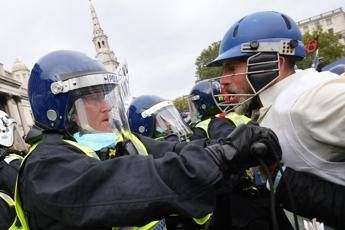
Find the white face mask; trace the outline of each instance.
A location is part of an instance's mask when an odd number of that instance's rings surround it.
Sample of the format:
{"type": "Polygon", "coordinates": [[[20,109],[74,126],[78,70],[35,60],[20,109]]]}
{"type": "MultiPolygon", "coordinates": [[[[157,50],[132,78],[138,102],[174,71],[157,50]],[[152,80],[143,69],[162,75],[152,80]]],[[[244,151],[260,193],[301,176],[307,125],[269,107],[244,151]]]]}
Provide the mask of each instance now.
{"type": "Polygon", "coordinates": [[[97,151],[103,148],[108,147],[115,147],[117,143],[117,136],[116,134],[111,132],[107,133],[90,133],[82,134],[79,132],[73,135],[73,136],[78,143],[86,146],[92,149],[92,150],[97,151]]]}

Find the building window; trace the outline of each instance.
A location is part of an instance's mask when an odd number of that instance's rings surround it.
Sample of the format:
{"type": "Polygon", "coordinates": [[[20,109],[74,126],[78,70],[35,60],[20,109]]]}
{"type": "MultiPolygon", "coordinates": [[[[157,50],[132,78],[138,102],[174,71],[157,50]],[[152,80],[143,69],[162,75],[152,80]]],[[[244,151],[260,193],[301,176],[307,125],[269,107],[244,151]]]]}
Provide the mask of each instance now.
{"type": "Polygon", "coordinates": [[[98,47],[101,48],[101,44],[102,43],[98,42],[98,47]]]}
{"type": "Polygon", "coordinates": [[[334,29],[333,28],[329,28],[331,29],[328,29],[328,33],[334,33],[334,29]]]}
{"type": "Polygon", "coordinates": [[[332,21],[331,18],[327,18],[326,21],[327,26],[328,25],[332,25],[332,21]]]}
{"type": "Polygon", "coordinates": [[[103,40],[102,43],[103,47],[105,44],[105,42],[103,40]]]}
{"type": "Polygon", "coordinates": [[[0,110],[2,110],[6,112],[7,95],[2,93],[0,95],[0,110]]]}
{"type": "Polygon", "coordinates": [[[340,32],[343,39],[344,37],[345,39],[345,30],[344,30],[340,32]]]}
{"type": "Polygon", "coordinates": [[[315,23],[315,27],[317,27],[321,26],[319,21],[316,21],[315,23]]]}
{"type": "Polygon", "coordinates": [[[309,30],[308,25],[304,25],[302,28],[305,33],[309,32],[309,30]]]}

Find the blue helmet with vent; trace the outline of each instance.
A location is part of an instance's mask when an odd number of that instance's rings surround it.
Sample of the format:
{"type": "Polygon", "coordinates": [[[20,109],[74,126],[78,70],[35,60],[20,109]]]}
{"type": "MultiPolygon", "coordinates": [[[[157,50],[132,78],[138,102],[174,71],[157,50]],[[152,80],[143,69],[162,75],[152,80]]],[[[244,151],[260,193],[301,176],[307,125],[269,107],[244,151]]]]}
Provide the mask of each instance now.
{"type": "Polygon", "coordinates": [[[127,114],[131,131],[140,134],[154,138],[166,137],[172,134],[176,135],[180,140],[186,140],[191,133],[191,131],[185,124],[181,116],[174,105],[172,101],[166,100],[157,96],[149,95],[144,95],[134,99],[130,105],[128,109],[127,114]]]}
{"type": "Polygon", "coordinates": [[[344,75],[345,73],[345,64],[339,64],[335,66],[333,66],[333,67],[329,69],[329,71],[339,75],[344,75]]]}
{"type": "Polygon", "coordinates": [[[222,40],[220,45],[218,57],[211,62],[208,66],[216,66],[221,65],[223,61],[243,57],[248,57],[253,55],[258,52],[267,52],[271,51],[272,46],[267,46],[267,44],[275,43],[273,51],[279,52],[280,54],[293,56],[297,59],[303,59],[306,55],[300,31],[296,23],[288,16],[279,12],[267,11],[263,12],[257,12],[244,17],[231,26],[222,40]],[[286,42],[287,44],[278,44],[282,41],[286,42]]]}
{"type": "Polygon", "coordinates": [[[68,80],[75,79],[82,76],[96,74],[103,74],[108,73],[102,64],[80,52],[64,50],[52,52],[42,57],[34,66],[31,72],[28,84],[28,94],[35,122],[41,128],[60,131],[64,131],[68,129],[70,125],[68,114],[74,102],[76,90],[71,90],[77,88],[77,85],[68,85],[68,80]]]}
{"type": "Polygon", "coordinates": [[[196,83],[191,90],[189,98],[190,104],[194,105],[195,109],[189,109],[192,111],[190,111],[193,117],[197,116],[200,120],[204,120],[217,114],[221,112],[218,106],[217,105],[219,98],[214,96],[220,94],[220,86],[219,82],[215,81],[205,80],[203,80],[196,83]]]}
{"type": "Polygon", "coordinates": [[[154,135],[154,127],[155,123],[154,120],[154,116],[143,116],[142,113],[146,110],[159,103],[165,101],[164,99],[157,96],[151,95],[144,95],[134,99],[131,103],[128,109],[127,114],[129,122],[130,130],[133,132],[144,135],[145,136],[153,137],[154,135]]]}

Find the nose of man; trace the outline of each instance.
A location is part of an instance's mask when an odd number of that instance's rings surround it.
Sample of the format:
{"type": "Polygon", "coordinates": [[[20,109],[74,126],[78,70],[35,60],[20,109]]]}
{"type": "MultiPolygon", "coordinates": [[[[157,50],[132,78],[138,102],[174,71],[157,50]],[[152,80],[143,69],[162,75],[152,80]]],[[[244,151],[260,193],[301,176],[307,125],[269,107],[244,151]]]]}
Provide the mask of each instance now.
{"type": "Polygon", "coordinates": [[[101,112],[107,112],[111,111],[112,107],[106,100],[103,100],[100,105],[100,108],[101,112]]]}
{"type": "Polygon", "coordinates": [[[232,79],[230,78],[232,77],[227,74],[225,74],[221,76],[220,80],[220,84],[223,86],[228,85],[226,84],[231,84],[232,79]]]}

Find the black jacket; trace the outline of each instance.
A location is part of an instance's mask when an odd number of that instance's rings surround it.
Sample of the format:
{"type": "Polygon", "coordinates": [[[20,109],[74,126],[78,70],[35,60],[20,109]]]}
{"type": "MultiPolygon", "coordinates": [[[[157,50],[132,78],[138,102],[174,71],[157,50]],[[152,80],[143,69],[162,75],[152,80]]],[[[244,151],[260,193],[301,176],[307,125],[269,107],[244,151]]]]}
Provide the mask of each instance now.
{"type": "Polygon", "coordinates": [[[315,175],[309,173],[296,171],[290,168],[286,168],[278,186],[276,192],[279,202],[288,210],[294,212],[296,209],[296,213],[307,218],[316,218],[319,222],[321,221],[331,227],[338,229],[345,229],[345,187],[327,181],[315,175]],[[295,206],[295,210],[294,209],[288,195],[290,192],[295,206]]]}
{"type": "MultiPolygon", "coordinates": [[[[172,213],[179,213],[190,216],[199,217],[211,212],[214,204],[214,187],[222,178],[222,174],[205,150],[198,145],[189,144],[182,149],[180,155],[174,152],[167,151],[162,157],[154,159],[153,155],[145,156],[135,155],[118,157],[113,159],[102,161],[88,157],[79,150],[72,146],[63,142],[61,135],[52,133],[43,134],[42,141],[27,159],[19,174],[19,189],[23,207],[28,219],[31,229],[109,229],[113,226],[141,226],[153,220],[157,220],[172,213]]],[[[170,144],[170,148],[174,148],[176,144],[170,144]]]]}
{"type": "Polygon", "coordinates": [[[227,137],[236,127],[234,123],[230,120],[226,118],[224,118],[212,117],[210,123],[209,122],[207,133],[201,128],[193,126],[192,129],[193,133],[191,139],[194,140],[201,139],[209,137],[209,138],[214,140],[223,139],[227,137]]]}
{"type": "MultiPolygon", "coordinates": [[[[281,206],[286,209],[297,214],[311,219],[316,217],[318,221],[322,221],[327,225],[339,229],[345,229],[345,187],[324,180],[314,175],[308,173],[296,171],[288,167],[284,172],[276,192],[277,199],[281,206]],[[290,193],[295,204],[294,210],[288,195],[290,193]],[[290,189],[288,191],[287,183],[290,189]]],[[[214,217],[215,225],[214,229],[226,229],[229,224],[229,219],[232,219],[232,223],[233,229],[251,229],[251,227],[255,229],[269,229],[265,225],[271,224],[270,216],[269,199],[267,192],[263,194],[258,198],[248,196],[244,193],[239,191],[233,191],[230,196],[218,196],[214,217]],[[259,227],[258,220],[263,226],[259,227]]],[[[210,137],[218,139],[229,135],[234,127],[227,123],[228,119],[219,118],[217,119],[212,119],[209,125],[208,129],[210,137]]],[[[280,228],[285,229],[291,229],[291,225],[287,223],[284,213],[281,212],[281,208],[277,207],[278,222],[280,223],[280,228]]]]}
{"type": "Polygon", "coordinates": [[[0,161],[0,190],[2,190],[4,191],[12,197],[13,197],[14,193],[14,191],[17,175],[21,161],[18,159],[14,159],[16,160],[12,160],[9,164],[4,161],[5,160],[0,161]]]}
{"type": "MultiPolygon", "coordinates": [[[[271,218],[270,200],[269,193],[265,187],[266,186],[257,186],[258,191],[254,195],[252,190],[249,189],[250,183],[246,178],[244,181],[244,175],[231,175],[231,185],[234,189],[231,193],[217,197],[215,210],[210,228],[216,230],[229,229],[229,225],[234,230],[249,230],[253,229],[258,230],[266,230],[273,229],[271,218]]],[[[232,121],[226,118],[220,118],[216,117],[211,119],[208,128],[208,134],[210,139],[217,140],[224,139],[231,134],[231,133],[236,127],[232,121]]],[[[292,230],[292,227],[282,209],[278,205],[276,209],[278,225],[281,230],[292,230]]]]}
{"type": "MultiPolygon", "coordinates": [[[[14,159],[16,160],[13,160],[9,163],[5,162],[4,160],[0,161],[0,191],[5,193],[11,197],[13,198],[14,196],[14,190],[17,176],[20,164],[21,161],[18,159],[14,159]]],[[[0,230],[7,230],[12,224],[14,220],[15,216],[15,212],[14,207],[10,207],[5,201],[0,198],[0,230]]]]}
{"type": "Polygon", "coordinates": [[[15,212],[14,208],[9,207],[7,203],[3,200],[0,197],[0,230],[8,230],[8,229],[12,224],[14,220],[15,216],[15,212]]]}

